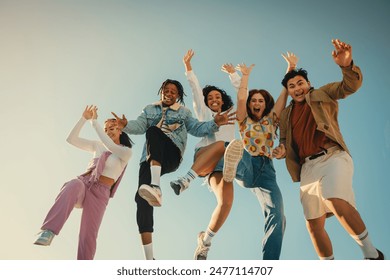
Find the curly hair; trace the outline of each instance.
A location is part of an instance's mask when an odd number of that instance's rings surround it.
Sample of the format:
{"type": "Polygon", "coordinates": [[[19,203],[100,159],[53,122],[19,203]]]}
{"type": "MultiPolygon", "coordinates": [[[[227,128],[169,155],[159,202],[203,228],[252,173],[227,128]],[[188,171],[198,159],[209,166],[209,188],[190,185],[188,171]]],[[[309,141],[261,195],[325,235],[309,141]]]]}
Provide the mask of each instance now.
{"type": "Polygon", "coordinates": [[[209,93],[214,90],[219,92],[221,94],[223,102],[222,109],[221,107],[222,112],[225,111],[234,105],[231,98],[224,90],[219,88],[215,86],[210,85],[206,85],[202,90],[204,98],[204,101],[207,107],[209,107],[208,105],[207,98],[209,93]]]}

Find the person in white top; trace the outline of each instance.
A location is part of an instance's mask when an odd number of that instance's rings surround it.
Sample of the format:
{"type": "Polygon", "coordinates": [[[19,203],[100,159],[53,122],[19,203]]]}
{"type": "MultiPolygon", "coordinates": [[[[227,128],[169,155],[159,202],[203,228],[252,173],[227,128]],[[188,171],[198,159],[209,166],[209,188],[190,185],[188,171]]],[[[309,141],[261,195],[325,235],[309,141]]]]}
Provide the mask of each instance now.
{"type": "Polygon", "coordinates": [[[79,239],[77,259],[82,260],[89,260],[93,259],[96,251],[96,241],[100,225],[107,205],[110,197],[113,197],[123,175],[128,162],[132,154],[132,142],[126,133],[122,133],[119,129],[115,119],[110,119],[105,122],[104,131],[97,121],[97,107],[92,105],[86,107],[80,119],[72,130],[67,138],[68,142],[76,147],[94,154],[86,171],[86,172],[76,178],[69,181],[64,184],[52,207],[48,213],[44,221],[39,235],[34,244],[38,245],[49,246],[54,236],[59,234],[74,207],[83,209],[81,220],[79,239]],[[80,137],[79,134],[86,121],[89,119],[92,125],[101,141],[88,140],[80,137]]]}
{"type": "MultiPolygon", "coordinates": [[[[189,187],[191,181],[198,177],[203,177],[207,176],[209,186],[216,196],[217,204],[211,216],[207,229],[198,234],[198,245],[195,251],[194,260],[205,260],[211,245],[211,240],[222,226],[227,218],[231,209],[233,201],[233,178],[228,182],[223,180],[222,176],[222,172],[224,165],[224,161],[223,157],[226,147],[231,140],[235,138],[235,129],[234,125],[226,125],[220,127],[219,131],[203,137],[195,148],[194,162],[187,174],[170,183],[174,191],[178,195],[189,187]]],[[[185,66],[186,75],[192,90],[193,104],[195,115],[200,121],[208,121],[213,119],[215,115],[225,112],[230,112],[233,108],[233,103],[230,96],[223,90],[215,86],[207,85],[202,89],[196,76],[192,68],[191,60],[194,55],[194,50],[188,50],[183,58],[183,62],[185,66]]],[[[242,155],[243,148],[240,141],[235,141],[235,143],[230,143],[238,148],[234,158],[230,159],[231,172],[235,174],[234,165],[234,160],[237,164],[242,155]]],[[[235,111],[228,114],[234,115],[235,111]]]]}

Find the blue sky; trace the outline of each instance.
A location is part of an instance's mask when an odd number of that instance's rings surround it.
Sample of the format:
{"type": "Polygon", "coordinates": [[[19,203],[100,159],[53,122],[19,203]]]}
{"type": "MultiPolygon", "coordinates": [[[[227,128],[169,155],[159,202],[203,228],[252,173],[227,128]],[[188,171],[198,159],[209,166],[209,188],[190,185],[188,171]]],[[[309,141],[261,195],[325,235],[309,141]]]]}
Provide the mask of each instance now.
{"type": "MultiPolygon", "coordinates": [[[[76,259],[80,211],[75,209],[62,231],[49,248],[39,247],[32,244],[44,218],[63,183],[81,173],[85,168],[90,155],[67,144],[64,140],[88,103],[99,106],[99,122],[109,117],[111,111],[126,115],[128,119],[136,118],[144,106],[157,100],[157,91],[166,77],[181,81],[188,96],[184,99],[191,110],[190,88],[185,79],[182,57],[189,48],[194,49],[193,67],[202,85],[211,84],[223,88],[235,98],[235,94],[225,73],[219,69],[226,62],[256,64],[251,76],[249,88],[266,88],[276,99],[281,89],[280,84],[286,65],[280,54],[290,50],[300,57],[299,66],[308,70],[311,83],[315,87],[341,79],[341,73],[331,58],[331,38],[338,38],[352,44],[355,63],[361,67],[364,77],[362,88],[354,95],[340,102],[339,120],[344,137],[353,157],[355,166],[354,187],[358,209],[366,224],[373,243],[385,253],[390,254],[389,196],[390,125],[388,79],[389,52],[388,13],[390,6],[389,1],[322,1],[296,0],[287,5],[284,1],[214,0],[183,1],[175,0],[158,1],[44,0],[0,0],[0,115],[4,122],[0,140],[2,151],[1,183],[0,240],[14,240],[0,246],[0,260],[76,259]]],[[[215,205],[215,197],[198,178],[187,191],[177,197],[169,186],[169,182],[185,172],[192,164],[193,148],[199,139],[190,136],[182,164],[177,172],[162,177],[163,207],[155,210],[154,250],[157,260],[192,259],[198,232],[205,229],[215,205]]],[[[110,201],[99,234],[96,259],[142,259],[143,255],[136,223],[134,197],[138,179],[138,167],[145,136],[131,136],[135,143],[133,156],[115,198],[110,201]]],[[[250,191],[235,185],[235,201],[228,220],[214,239],[209,260],[260,259],[264,220],[258,202],[250,191]]],[[[275,161],[277,179],[284,198],[287,225],[281,258],[285,260],[309,260],[317,258],[306,229],[299,198],[299,187],[291,181],[283,161],[275,161]]],[[[327,220],[326,227],[333,243],[335,259],[352,260],[362,259],[361,251],[336,220],[332,218],[327,220]]],[[[88,124],[81,134],[86,137],[96,138],[88,124]]]]}

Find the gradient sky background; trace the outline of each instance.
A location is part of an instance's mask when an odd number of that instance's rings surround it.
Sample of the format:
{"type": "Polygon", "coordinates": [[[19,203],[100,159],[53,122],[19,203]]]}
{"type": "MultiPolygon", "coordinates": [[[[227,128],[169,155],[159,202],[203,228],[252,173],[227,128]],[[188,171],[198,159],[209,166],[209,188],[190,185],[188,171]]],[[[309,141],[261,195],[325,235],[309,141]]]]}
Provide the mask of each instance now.
{"type": "MultiPolygon", "coordinates": [[[[235,94],[225,73],[219,67],[226,62],[256,64],[251,76],[250,88],[266,88],[277,98],[286,65],[280,54],[290,50],[300,57],[299,66],[308,70],[312,85],[316,87],[341,79],[341,72],[331,58],[331,38],[338,38],[352,44],[354,61],[363,70],[364,82],[358,93],[340,102],[339,120],[344,137],[353,157],[355,166],[354,187],[358,209],[368,228],[372,242],[386,254],[390,256],[389,185],[390,161],[390,95],[388,90],[390,2],[377,0],[314,1],[306,0],[286,1],[214,0],[181,1],[177,0],[154,1],[50,0],[0,0],[0,116],[3,122],[0,142],[2,149],[0,212],[0,259],[18,260],[49,259],[75,259],[81,211],[75,209],[62,231],[48,248],[36,246],[32,244],[44,218],[64,182],[83,172],[91,155],[65,143],[66,137],[88,103],[98,105],[100,124],[113,111],[130,119],[136,118],[144,106],[158,100],[157,91],[166,77],[181,81],[187,93],[186,104],[192,109],[190,88],[185,78],[182,58],[188,49],[194,49],[193,67],[202,85],[213,84],[223,88],[235,98],[235,94]]],[[[155,210],[154,250],[156,259],[192,259],[198,232],[205,229],[215,205],[214,196],[198,178],[187,191],[177,197],[169,186],[169,182],[185,172],[192,164],[193,148],[199,139],[191,136],[179,171],[162,177],[163,207],[155,210]]],[[[136,224],[134,196],[138,179],[138,166],[144,141],[143,136],[131,136],[136,144],[124,178],[114,199],[110,201],[99,234],[96,259],[143,259],[143,253],[136,224]]],[[[260,259],[264,220],[257,200],[249,190],[235,185],[235,201],[230,217],[214,239],[208,259],[260,259]]],[[[300,202],[298,184],[293,184],[283,161],[275,161],[278,182],[284,197],[287,225],[281,258],[285,260],[308,260],[317,258],[306,229],[300,202]]],[[[333,242],[335,259],[359,260],[363,258],[360,249],[335,219],[330,218],[326,227],[333,242]]],[[[85,137],[97,138],[88,123],[81,135],[85,137]]]]}

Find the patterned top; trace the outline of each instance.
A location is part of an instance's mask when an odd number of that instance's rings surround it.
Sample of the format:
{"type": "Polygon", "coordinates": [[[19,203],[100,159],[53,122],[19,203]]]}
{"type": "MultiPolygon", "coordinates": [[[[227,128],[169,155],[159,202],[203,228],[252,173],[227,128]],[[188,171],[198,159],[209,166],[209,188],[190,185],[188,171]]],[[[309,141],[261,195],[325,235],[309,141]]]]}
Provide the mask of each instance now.
{"type": "Polygon", "coordinates": [[[271,118],[271,114],[263,117],[260,121],[255,121],[248,117],[245,118],[239,125],[240,132],[244,145],[245,149],[253,156],[265,156],[272,159],[272,154],[274,142],[276,138],[276,127],[278,124],[277,116],[274,112],[271,118]]]}

